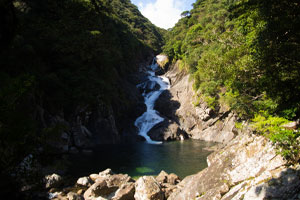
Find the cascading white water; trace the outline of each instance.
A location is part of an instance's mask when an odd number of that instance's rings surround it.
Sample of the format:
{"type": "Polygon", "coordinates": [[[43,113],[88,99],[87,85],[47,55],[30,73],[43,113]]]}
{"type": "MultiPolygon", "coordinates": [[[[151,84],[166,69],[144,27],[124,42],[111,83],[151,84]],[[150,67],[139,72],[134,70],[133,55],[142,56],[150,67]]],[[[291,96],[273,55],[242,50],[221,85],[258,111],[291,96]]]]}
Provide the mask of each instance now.
{"type": "Polygon", "coordinates": [[[155,74],[155,70],[157,70],[158,66],[154,58],[152,65],[149,67],[148,74],[149,74],[148,79],[149,80],[144,83],[140,84],[136,86],[144,89],[144,90],[143,94],[145,103],[147,108],[146,112],[138,118],[137,118],[135,122],[135,126],[139,129],[139,135],[143,136],[149,144],[161,144],[162,142],[153,141],[147,134],[155,125],[163,121],[164,119],[158,115],[158,113],[154,108],[155,102],[163,91],[168,89],[170,88],[170,84],[169,79],[163,76],[156,76],[155,74]],[[146,93],[147,82],[149,82],[150,80],[150,86],[149,84],[150,89],[154,89],[156,84],[160,85],[160,89],[152,91],[148,93],[146,93]]]}

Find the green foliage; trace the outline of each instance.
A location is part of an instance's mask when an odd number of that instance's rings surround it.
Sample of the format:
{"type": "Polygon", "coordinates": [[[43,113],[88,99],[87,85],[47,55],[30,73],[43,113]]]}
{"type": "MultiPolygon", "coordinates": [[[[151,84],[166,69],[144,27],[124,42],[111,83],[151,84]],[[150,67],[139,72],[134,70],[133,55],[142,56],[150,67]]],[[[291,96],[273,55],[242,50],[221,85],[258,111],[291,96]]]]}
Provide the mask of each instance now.
{"type": "Polygon", "coordinates": [[[284,157],[291,162],[298,162],[300,157],[300,134],[299,130],[289,130],[281,126],[290,122],[286,119],[281,117],[275,117],[264,114],[260,114],[255,116],[253,120],[253,127],[254,127],[256,131],[270,139],[275,145],[277,147],[278,153],[282,155],[284,157]]]}
{"type": "Polygon", "coordinates": [[[215,110],[217,103],[216,98],[214,97],[204,95],[204,101],[207,103],[208,107],[214,110],[215,110]]]}
{"type": "Polygon", "coordinates": [[[0,32],[0,64],[0,156],[1,160],[0,169],[6,172],[16,167],[27,154],[33,153],[36,148],[52,140],[66,128],[58,124],[48,127],[44,127],[39,115],[40,106],[50,115],[63,114],[66,120],[71,120],[75,109],[81,106],[92,106],[101,103],[112,106],[117,118],[125,112],[129,101],[122,83],[128,74],[136,71],[139,63],[155,53],[159,53],[164,40],[162,34],[164,30],[157,28],[147,19],[141,15],[137,8],[127,0],[41,0],[30,0],[10,1],[0,2],[0,11],[4,16],[4,25],[0,32]]]}
{"type": "Polygon", "coordinates": [[[172,59],[180,59],[192,74],[195,81],[194,89],[203,93],[202,95],[214,97],[220,103],[225,103],[245,117],[252,117],[260,110],[264,109],[271,113],[277,113],[290,119],[299,116],[299,75],[299,57],[294,53],[300,49],[299,33],[296,29],[300,23],[299,7],[299,2],[293,1],[282,1],[276,0],[271,2],[256,0],[239,0],[235,1],[221,0],[203,0],[194,3],[189,17],[181,19],[174,28],[170,30],[166,37],[166,44],[162,49],[172,59]],[[216,83],[211,91],[211,83],[216,83]]]}
{"type": "Polygon", "coordinates": [[[300,58],[297,54],[300,50],[300,3],[296,0],[275,0],[271,1],[253,0],[197,0],[194,4],[189,17],[184,17],[167,33],[166,43],[162,50],[172,59],[180,59],[183,66],[187,66],[194,79],[194,89],[198,96],[195,105],[199,104],[200,100],[205,100],[211,108],[224,107],[228,110],[233,110],[242,118],[250,119],[254,117],[254,125],[258,132],[263,134],[276,144],[282,155],[291,160],[297,161],[299,152],[299,132],[284,129],[279,125],[300,117],[300,58]]]}

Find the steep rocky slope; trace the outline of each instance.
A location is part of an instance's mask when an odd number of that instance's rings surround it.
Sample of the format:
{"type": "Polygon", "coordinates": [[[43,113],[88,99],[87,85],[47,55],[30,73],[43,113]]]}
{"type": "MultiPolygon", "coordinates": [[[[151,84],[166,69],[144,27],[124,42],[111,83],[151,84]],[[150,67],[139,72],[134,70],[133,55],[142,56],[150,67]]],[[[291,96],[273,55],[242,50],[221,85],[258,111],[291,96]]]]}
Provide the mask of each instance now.
{"type": "MultiPolygon", "coordinates": [[[[189,136],[190,138],[218,142],[226,143],[234,137],[236,132],[235,127],[236,115],[228,110],[224,107],[219,108],[216,112],[208,107],[204,101],[201,101],[199,105],[195,105],[196,100],[193,88],[193,82],[191,79],[190,75],[179,69],[179,64],[177,63],[171,66],[165,74],[170,80],[171,86],[170,90],[163,92],[157,101],[155,107],[166,120],[162,123],[151,130],[149,135],[157,139],[168,140],[168,136],[161,137],[161,135],[180,135],[189,136]]],[[[177,139],[181,139],[178,136],[177,139]]]]}
{"type": "MultiPolygon", "coordinates": [[[[169,91],[164,93],[158,101],[156,107],[169,123],[162,123],[156,130],[162,130],[156,134],[162,134],[164,138],[168,138],[163,135],[175,135],[179,132],[185,132],[190,138],[203,140],[221,142],[216,148],[216,151],[207,158],[208,167],[197,174],[186,177],[181,183],[177,185],[175,190],[168,199],[173,200],[208,199],[295,199],[299,199],[298,194],[300,190],[299,165],[288,167],[286,161],[279,155],[277,155],[273,145],[264,137],[255,135],[246,122],[244,122],[244,130],[239,130],[235,128],[235,124],[237,117],[234,113],[222,106],[215,111],[208,108],[204,102],[200,102],[197,106],[193,104],[195,97],[192,86],[193,83],[189,75],[179,69],[177,63],[168,70],[165,75],[170,79],[171,87],[169,91]],[[177,125],[177,129],[173,133],[168,127],[177,125]]],[[[153,129],[152,134],[156,131],[153,129]]]]}

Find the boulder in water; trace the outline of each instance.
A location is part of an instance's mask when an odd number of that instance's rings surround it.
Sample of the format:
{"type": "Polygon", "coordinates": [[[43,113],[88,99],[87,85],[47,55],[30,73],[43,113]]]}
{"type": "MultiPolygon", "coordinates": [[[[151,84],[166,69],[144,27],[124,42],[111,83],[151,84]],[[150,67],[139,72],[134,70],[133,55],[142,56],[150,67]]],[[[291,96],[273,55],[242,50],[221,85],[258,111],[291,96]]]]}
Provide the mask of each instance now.
{"type": "Polygon", "coordinates": [[[159,84],[158,83],[154,81],[149,80],[139,85],[138,86],[139,89],[141,93],[150,93],[148,92],[159,90],[161,88],[159,84]]]}
{"type": "Polygon", "coordinates": [[[188,138],[188,136],[185,131],[181,130],[178,124],[174,122],[168,120],[164,120],[164,121],[156,125],[150,130],[148,134],[152,140],[159,141],[165,141],[180,140],[188,138]]]}

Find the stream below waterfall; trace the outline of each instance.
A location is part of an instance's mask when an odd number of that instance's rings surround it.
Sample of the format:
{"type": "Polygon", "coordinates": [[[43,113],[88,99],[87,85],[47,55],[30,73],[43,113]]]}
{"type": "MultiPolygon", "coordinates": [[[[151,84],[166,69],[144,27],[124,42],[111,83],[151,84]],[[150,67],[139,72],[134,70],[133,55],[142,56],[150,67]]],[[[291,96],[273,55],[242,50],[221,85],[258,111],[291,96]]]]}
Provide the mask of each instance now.
{"type": "Polygon", "coordinates": [[[162,169],[169,173],[174,173],[183,178],[187,176],[198,172],[207,167],[206,158],[211,152],[204,149],[215,145],[215,143],[196,140],[192,140],[165,142],[153,141],[147,134],[155,125],[165,120],[154,108],[155,102],[163,91],[170,88],[170,82],[165,76],[156,76],[155,71],[158,67],[155,61],[147,68],[147,80],[136,86],[142,90],[145,102],[147,108],[146,112],[136,119],[135,124],[139,131],[139,135],[143,136],[147,141],[131,144],[100,145],[94,149],[92,153],[81,153],[68,155],[69,166],[67,172],[73,177],[79,177],[86,176],[93,173],[97,173],[110,167],[116,173],[124,173],[134,177],[145,175],[158,175],[162,169]]]}

